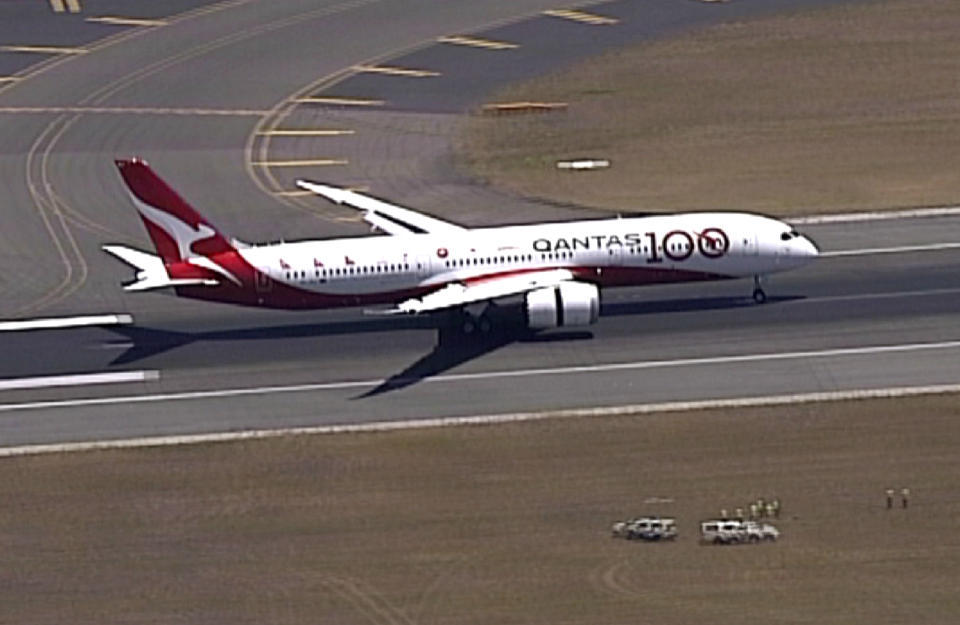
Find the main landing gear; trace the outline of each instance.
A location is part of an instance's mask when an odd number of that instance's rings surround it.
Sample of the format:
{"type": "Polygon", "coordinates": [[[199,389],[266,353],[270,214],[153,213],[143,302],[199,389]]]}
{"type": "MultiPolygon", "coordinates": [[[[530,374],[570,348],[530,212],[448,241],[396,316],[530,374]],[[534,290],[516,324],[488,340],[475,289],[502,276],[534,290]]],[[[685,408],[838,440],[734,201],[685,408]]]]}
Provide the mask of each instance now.
{"type": "Polygon", "coordinates": [[[455,323],[459,328],[460,332],[465,335],[484,334],[489,334],[493,328],[493,322],[491,314],[496,306],[492,303],[488,303],[478,306],[469,306],[461,308],[456,314],[457,315],[455,323]]]}
{"type": "Polygon", "coordinates": [[[478,333],[486,334],[490,332],[493,327],[488,315],[484,314],[477,316],[464,311],[461,316],[460,323],[460,329],[463,334],[468,335],[472,335],[478,333]]]}
{"type": "Polygon", "coordinates": [[[758,304],[764,304],[767,300],[767,296],[761,284],[761,276],[755,274],[754,279],[754,289],[752,295],[754,301],[758,304]]]}

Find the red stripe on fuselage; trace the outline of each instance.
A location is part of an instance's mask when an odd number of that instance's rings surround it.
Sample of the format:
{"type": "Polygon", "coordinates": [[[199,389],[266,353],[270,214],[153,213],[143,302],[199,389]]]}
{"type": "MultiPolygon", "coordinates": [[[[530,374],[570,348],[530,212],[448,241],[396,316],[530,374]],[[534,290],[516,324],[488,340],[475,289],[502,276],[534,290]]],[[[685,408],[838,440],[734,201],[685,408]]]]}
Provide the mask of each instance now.
{"type": "MultiPolygon", "coordinates": [[[[171,267],[171,278],[201,278],[218,280],[218,286],[199,286],[177,287],[177,295],[198,299],[249,306],[282,309],[315,309],[394,304],[405,299],[418,297],[441,288],[449,283],[379,292],[357,293],[320,293],[277,281],[262,274],[257,276],[255,269],[237,252],[215,255],[211,260],[242,281],[243,287],[238,287],[211,270],[184,263],[171,267]]],[[[621,266],[599,267],[542,267],[505,271],[463,280],[468,286],[511,276],[561,269],[570,270],[576,280],[597,284],[602,287],[629,286],[729,279],[727,275],[679,269],[621,266]]]]}
{"type": "Polygon", "coordinates": [[[468,286],[512,276],[562,269],[570,271],[577,280],[596,284],[604,287],[627,286],[639,286],[680,282],[730,279],[732,276],[716,273],[671,268],[637,267],[626,265],[612,265],[595,267],[573,266],[559,266],[528,268],[504,271],[459,280],[468,286]]]}

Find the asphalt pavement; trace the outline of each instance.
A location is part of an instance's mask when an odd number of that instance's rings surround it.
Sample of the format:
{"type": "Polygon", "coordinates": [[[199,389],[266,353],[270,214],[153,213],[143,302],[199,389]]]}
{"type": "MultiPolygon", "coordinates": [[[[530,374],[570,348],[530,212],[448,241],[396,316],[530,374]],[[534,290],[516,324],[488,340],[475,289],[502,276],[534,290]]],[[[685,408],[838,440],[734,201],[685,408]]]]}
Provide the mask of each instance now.
{"type": "MultiPolygon", "coordinates": [[[[526,78],[612,47],[721,20],[819,4],[802,0],[708,3],[655,0],[603,3],[582,10],[620,20],[615,24],[592,25],[539,14],[555,6],[540,0],[477,2],[287,1],[180,4],[183,14],[142,15],[167,20],[163,26],[108,26],[80,18],[130,8],[129,3],[83,2],[80,15],[25,13],[0,22],[2,43],[85,47],[86,53],[42,55],[21,66],[25,53],[0,52],[0,72],[19,79],[0,83],[0,119],[5,143],[0,154],[0,190],[4,198],[4,226],[0,231],[0,319],[110,312],[133,314],[133,327],[0,335],[0,379],[110,371],[157,371],[158,379],[125,384],[0,391],[0,445],[316,424],[459,415],[958,381],[956,314],[960,300],[960,252],[949,249],[832,257],[770,282],[770,304],[753,306],[746,281],[605,292],[602,321],[594,327],[533,335],[506,329],[481,342],[465,342],[427,319],[371,319],[354,310],[307,313],[264,312],[186,301],[158,294],[126,294],[119,287],[130,271],[98,250],[104,243],[149,244],[112,166],[112,158],[139,154],[224,230],[242,239],[257,241],[366,234],[348,212],[315,199],[283,195],[296,175],[367,186],[377,194],[469,225],[590,217],[589,209],[545,204],[487,187],[450,163],[458,120],[504,82],[526,78]],[[355,130],[335,138],[272,138],[269,129],[305,125],[355,130]],[[512,50],[463,49],[435,39],[457,33],[517,43],[512,50]],[[304,96],[365,98],[384,102],[374,110],[297,102],[304,96]],[[440,76],[414,78],[356,71],[370,65],[430,69],[440,76]],[[303,168],[261,166],[258,161],[328,158],[347,161],[338,166],[303,168]]],[[[805,226],[826,252],[950,243],[958,229],[957,217],[805,226]]]]}

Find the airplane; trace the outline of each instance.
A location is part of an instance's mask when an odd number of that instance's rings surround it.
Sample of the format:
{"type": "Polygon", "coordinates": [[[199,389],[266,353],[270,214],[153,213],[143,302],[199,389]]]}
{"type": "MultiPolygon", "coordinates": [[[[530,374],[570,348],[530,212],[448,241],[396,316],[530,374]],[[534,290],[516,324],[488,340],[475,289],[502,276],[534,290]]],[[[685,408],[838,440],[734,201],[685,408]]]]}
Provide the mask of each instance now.
{"type": "Polygon", "coordinates": [[[136,158],[114,161],[157,252],[153,254],[120,245],[104,245],[102,249],[136,269],[135,279],[123,288],[132,292],[172,289],[180,297],[283,310],[386,305],[390,308],[371,311],[386,314],[423,314],[445,311],[462,312],[463,331],[489,330],[489,315],[474,311],[502,299],[522,295],[527,327],[534,329],[590,325],[599,319],[600,288],[754,277],[753,299],[760,304],[768,299],[760,281],[766,275],[805,266],[820,254],[814,242],[782,221],[761,215],[731,212],[707,212],[493,227],[467,228],[353,191],[301,179],[296,186],[361,213],[364,220],[386,235],[252,245],[226,236],[156,175],[143,159],[136,158]]]}

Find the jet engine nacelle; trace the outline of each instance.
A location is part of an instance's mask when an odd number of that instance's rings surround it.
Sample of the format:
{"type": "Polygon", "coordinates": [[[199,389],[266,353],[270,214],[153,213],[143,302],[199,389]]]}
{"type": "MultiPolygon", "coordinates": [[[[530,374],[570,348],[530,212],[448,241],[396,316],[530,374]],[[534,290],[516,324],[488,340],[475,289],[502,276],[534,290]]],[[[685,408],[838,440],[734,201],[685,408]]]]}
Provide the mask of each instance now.
{"type": "Polygon", "coordinates": [[[528,292],[525,297],[525,309],[529,328],[538,329],[572,326],[583,326],[595,323],[599,315],[599,289],[593,284],[575,282],[564,282],[557,286],[543,288],[528,292]]]}

